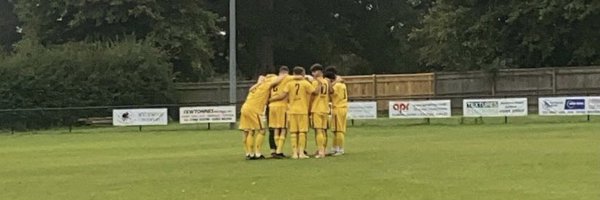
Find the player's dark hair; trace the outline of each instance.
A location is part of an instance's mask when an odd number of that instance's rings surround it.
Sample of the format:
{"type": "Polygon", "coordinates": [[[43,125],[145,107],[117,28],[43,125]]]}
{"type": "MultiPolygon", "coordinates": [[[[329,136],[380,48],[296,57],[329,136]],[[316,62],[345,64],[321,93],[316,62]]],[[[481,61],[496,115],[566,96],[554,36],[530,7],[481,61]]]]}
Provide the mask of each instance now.
{"type": "Polygon", "coordinates": [[[329,72],[333,73],[337,75],[338,73],[337,68],[334,66],[328,66],[325,70],[325,72],[329,72]]]}
{"type": "Polygon", "coordinates": [[[268,72],[271,70],[267,69],[262,69],[258,71],[258,75],[261,76],[265,76],[270,73],[268,72]]]}
{"type": "Polygon", "coordinates": [[[305,71],[303,67],[297,66],[295,67],[294,67],[293,71],[294,75],[302,75],[305,71]]]}
{"type": "Polygon", "coordinates": [[[310,69],[311,72],[319,71],[323,71],[323,67],[322,65],[317,63],[317,64],[312,65],[310,69]]]}
{"type": "Polygon", "coordinates": [[[281,73],[282,72],[289,72],[290,71],[288,67],[289,66],[284,66],[286,65],[282,66],[279,68],[279,72],[281,73]]]}
{"type": "Polygon", "coordinates": [[[331,80],[335,80],[336,78],[336,74],[332,72],[328,71],[325,71],[323,76],[326,78],[330,79],[331,80]]]}

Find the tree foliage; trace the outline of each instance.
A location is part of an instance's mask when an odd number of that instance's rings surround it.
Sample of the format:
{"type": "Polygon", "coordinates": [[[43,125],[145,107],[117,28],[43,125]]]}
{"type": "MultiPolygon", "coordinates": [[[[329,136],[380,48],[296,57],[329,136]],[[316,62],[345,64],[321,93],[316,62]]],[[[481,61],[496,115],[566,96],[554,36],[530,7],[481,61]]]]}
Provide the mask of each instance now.
{"type": "MultiPolygon", "coordinates": [[[[422,72],[440,70],[462,70],[558,66],[597,65],[600,61],[600,31],[600,2],[591,0],[566,1],[562,0],[500,1],[468,0],[283,0],[237,0],[238,72],[248,79],[267,71],[274,71],[273,65],[307,66],[317,62],[324,64],[339,65],[340,71],[350,74],[422,72]]],[[[189,0],[173,1],[151,0],[106,0],[84,1],[62,0],[53,1],[21,0],[16,3],[16,12],[24,25],[24,38],[46,45],[52,45],[78,41],[117,41],[127,35],[132,35],[141,40],[147,40],[166,51],[180,81],[196,81],[217,73],[227,73],[228,53],[228,15],[229,1],[219,0],[189,0]],[[223,31],[226,35],[218,36],[218,31],[223,31]]],[[[0,20],[11,18],[1,15],[0,20]]]]}
{"type": "Polygon", "coordinates": [[[537,67],[560,66],[595,65],[600,64],[600,32],[596,31],[600,28],[600,2],[588,0],[567,1],[559,0],[544,0],[522,1],[517,0],[503,1],[465,0],[460,1],[438,0],[429,14],[423,19],[424,27],[416,30],[412,33],[412,38],[424,44],[419,50],[420,58],[426,65],[439,67],[446,70],[489,69],[508,67],[537,67]]]}
{"type": "Polygon", "coordinates": [[[0,51],[10,51],[13,44],[20,40],[20,36],[18,32],[17,33],[17,28],[19,24],[17,17],[13,11],[13,3],[9,0],[0,0],[0,51]]]}
{"type": "MultiPolygon", "coordinates": [[[[44,47],[33,42],[27,41],[21,42],[13,55],[0,60],[0,109],[31,108],[57,108],[87,106],[106,106],[129,105],[160,104],[172,103],[174,99],[173,94],[172,70],[167,56],[148,42],[137,42],[133,39],[125,39],[120,42],[96,43],[67,43],[63,45],[44,47]]],[[[97,112],[93,110],[58,113],[54,112],[19,112],[17,116],[6,112],[0,113],[0,120],[29,124],[29,128],[35,128],[66,124],[65,119],[86,116],[110,116],[109,111],[97,112]]],[[[0,123],[1,128],[8,123],[0,123]]]]}
{"type": "MultiPolygon", "coordinates": [[[[416,43],[409,41],[408,36],[412,29],[420,25],[420,20],[429,7],[429,1],[365,0],[354,0],[350,1],[342,0],[323,1],[317,0],[281,0],[273,1],[273,9],[264,9],[269,0],[238,1],[238,46],[240,71],[244,74],[254,75],[265,70],[260,65],[260,57],[264,54],[259,47],[263,41],[264,36],[272,37],[273,42],[274,64],[295,65],[308,66],[316,62],[327,64],[342,65],[341,70],[351,74],[404,72],[419,71],[417,54],[414,50],[416,43]]],[[[211,0],[210,4],[217,13],[224,16],[228,14],[228,5],[226,1],[211,0]]],[[[226,21],[220,25],[226,30],[226,21]]],[[[217,69],[217,71],[226,72],[226,70],[217,69]]]]}
{"type": "Polygon", "coordinates": [[[25,23],[24,30],[25,37],[38,41],[45,45],[56,44],[78,41],[97,41],[118,40],[128,35],[134,35],[139,39],[149,40],[167,52],[176,71],[180,73],[180,80],[187,80],[192,81],[197,80],[202,75],[209,75],[212,71],[210,61],[213,55],[210,38],[216,32],[215,22],[216,16],[203,8],[202,1],[192,0],[165,1],[157,0],[108,0],[86,1],[60,0],[53,1],[33,0],[19,0],[16,4],[16,10],[21,20],[25,23]]]}

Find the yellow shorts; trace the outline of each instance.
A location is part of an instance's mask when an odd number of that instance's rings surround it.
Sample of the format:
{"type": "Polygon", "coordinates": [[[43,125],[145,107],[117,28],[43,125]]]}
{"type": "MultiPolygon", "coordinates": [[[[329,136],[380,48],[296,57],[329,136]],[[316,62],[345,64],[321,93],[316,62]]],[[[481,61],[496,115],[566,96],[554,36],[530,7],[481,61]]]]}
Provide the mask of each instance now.
{"type": "Polygon", "coordinates": [[[286,127],[287,115],[286,116],[287,106],[275,106],[269,108],[269,128],[277,128],[277,129],[286,127]]]}
{"type": "Polygon", "coordinates": [[[334,108],[333,110],[332,108],[332,113],[331,128],[332,126],[334,132],[341,132],[345,133],[346,132],[347,122],[347,108],[334,108]]]}
{"type": "Polygon", "coordinates": [[[249,130],[258,130],[263,129],[263,126],[260,114],[251,112],[243,112],[242,110],[240,118],[240,124],[239,129],[242,130],[248,131],[249,130]]]}
{"type": "Polygon", "coordinates": [[[309,119],[308,114],[288,114],[288,125],[287,127],[289,132],[293,133],[304,132],[308,132],[309,124],[308,117],[309,119]]]}
{"type": "Polygon", "coordinates": [[[324,113],[312,113],[312,119],[311,123],[313,128],[318,129],[328,129],[328,124],[329,118],[328,114],[324,113]]]}

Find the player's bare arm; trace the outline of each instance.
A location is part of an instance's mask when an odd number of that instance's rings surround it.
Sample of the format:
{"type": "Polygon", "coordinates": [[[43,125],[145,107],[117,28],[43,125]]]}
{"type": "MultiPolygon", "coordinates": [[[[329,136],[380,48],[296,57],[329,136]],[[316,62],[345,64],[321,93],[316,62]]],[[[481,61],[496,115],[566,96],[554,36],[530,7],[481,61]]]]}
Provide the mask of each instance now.
{"type": "Polygon", "coordinates": [[[285,76],[281,75],[279,75],[277,79],[271,83],[270,88],[276,87],[277,86],[284,80],[285,76]]]}
{"type": "Polygon", "coordinates": [[[258,79],[257,83],[252,86],[249,90],[249,91],[253,91],[254,90],[258,87],[263,83],[264,83],[264,82],[266,78],[265,76],[260,76],[258,79]]]}

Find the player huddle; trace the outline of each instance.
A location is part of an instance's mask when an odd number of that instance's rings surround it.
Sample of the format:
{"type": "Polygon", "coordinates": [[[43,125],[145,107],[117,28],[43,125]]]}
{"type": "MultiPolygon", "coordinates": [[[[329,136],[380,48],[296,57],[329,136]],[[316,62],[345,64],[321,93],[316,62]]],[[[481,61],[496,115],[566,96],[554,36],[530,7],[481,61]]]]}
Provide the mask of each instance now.
{"type": "Polygon", "coordinates": [[[306,154],[307,136],[310,127],[314,128],[317,151],[315,158],[325,158],[328,140],[327,132],[330,128],[334,134],[330,155],[344,155],[344,138],[346,130],[347,100],[347,91],[346,86],[334,67],[329,67],[325,69],[320,64],[315,64],[310,69],[312,77],[305,74],[304,68],[296,66],[293,70],[293,75],[289,75],[289,68],[285,66],[280,67],[279,76],[272,74],[260,77],[257,83],[250,88],[247,98],[241,109],[240,128],[243,132],[246,159],[252,160],[266,158],[262,155],[261,150],[265,135],[265,130],[260,119],[264,113],[265,107],[268,106],[268,125],[272,133],[272,157],[277,158],[285,158],[283,151],[287,133],[289,132],[292,150],[291,159],[305,159],[310,157],[306,154]]]}

